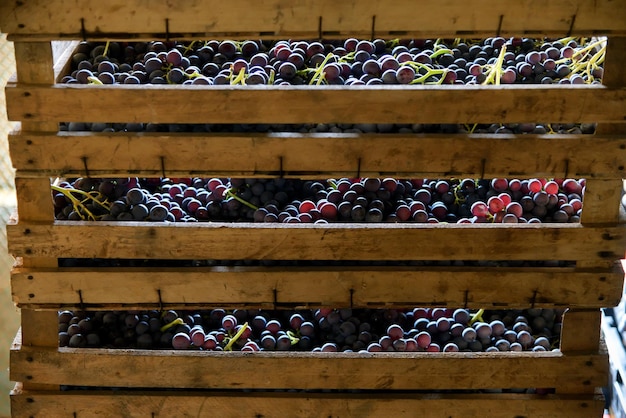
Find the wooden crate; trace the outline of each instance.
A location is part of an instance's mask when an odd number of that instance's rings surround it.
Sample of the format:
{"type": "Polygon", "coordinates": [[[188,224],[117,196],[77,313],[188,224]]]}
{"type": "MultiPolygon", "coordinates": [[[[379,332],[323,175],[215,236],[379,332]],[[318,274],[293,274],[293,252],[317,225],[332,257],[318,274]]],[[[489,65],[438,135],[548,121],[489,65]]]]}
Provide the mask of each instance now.
{"type": "Polygon", "coordinates": [[[10,252],[23,261],[12,273],[13,296],[22,309],[22,328],[11,353],[11,378],[20,383],[11,397],[14,416],[68,416],[119,415],[188,416],[218,411],[227,416],[368,416],[390,415],[524,417],[600,417],[604,402],[595,392],[608,378],[608,358],[600,352],[600,307],[616,305],[622,293],[623,274],[617,263],[626,248],[626,235],[618,214],[626,157],[626,74],[620,64],[626,57],[626,9],[612,1],[520,1],[504,5],[478,0],[470,10],[458,1],[415,2],[363,2],[356,8],[323,0],[259,5],[242,0],[227,3],[197,0],[179,9],[160,4],[134,11],[145,3],[127,0],[70,2],[41,0],[0,5],[0,26],[16,44],[17,80],[6,87],[9,119],[21,121],[21,130],[10,136],[10,150],[16,170],[19,222],[8,228],[10,252]],[[372,86],[358,89],[290,87],[272,88],[137,86],[102,87],[53,84],[73,45],[49,41],[83,39],[304,38],[360,36],[371,37],[477,37],[499,35],[510,36],[610,35],[603,86],[424,86],[405,88],[372,86]],[[295,225],[215,224],[91,223],[54,221],[50,202],[50,176],[277,176],[313,178],[328,176],[469,177],[586,177],[585,208],[581,224],[487,225],[295,225]],[[420,305],[478,308],[570,307],[564,319],[560,353],[418,353],[359,355],[344,353],[217,353],[57,348],[57,310],[64,308],[109,309],[226,306],[290,307],[307,306],[400,307],[420,305]],[[253,123],[358,122],[401,123],[532,122],[548,118],[553,122],[600,122],[596,135],[420,135],[107,134],[58,132],[58,121],[189,123],[230,122],[253,123]],[[557,268],[451,267],[407,268],[170,268],[96,269],[58,268],[58,257],[179,259],[208,258],[228,259],[431,260],[572,260],[576,266],[557,268]],[[482,390],[549,386],[557,391],[551,395],[488,393],[482,390]],[[84,391],[60,391],[60,385],[91,387],[84,391]],[[319,389],[361,389],[360,393],[315,391],[319,389]],[[359,113],[349,105],[359,101],[359,113]]]}

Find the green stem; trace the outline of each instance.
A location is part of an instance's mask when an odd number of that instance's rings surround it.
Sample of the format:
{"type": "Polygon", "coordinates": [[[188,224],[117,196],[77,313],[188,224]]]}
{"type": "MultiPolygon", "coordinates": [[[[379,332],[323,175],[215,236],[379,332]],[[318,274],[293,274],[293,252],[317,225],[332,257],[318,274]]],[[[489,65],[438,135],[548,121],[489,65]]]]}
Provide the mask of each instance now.
{"type": "Polygon", "coordinates": [[[452,54],[452,52],[450,49],[444,48],[443,47],[438,49],[432,54],[430,56],[431,59],[434,59],[441,55],[446,54],[452,54]]]}
{"type": "Polygon", "coordinates": [[[164,332],[170,328],[177,325],[181,325],[185,323],[184,322],[182,318],[178,318],[173,321],[165,325],[160,328],[160,332],[164,332]]]}
{"type": "Polygon", "coordinates": [[[103,85],[103,84],[97,77],[93,76],[89,76],[88,78],[89,84],[96,85],[103,85]]]}
{"type": "Polygon", "coordinates": [[[483,322],[484,322],[482,315],[484,313],[484,309],[479,309],[475,314],[471,315],[471,319],[468,324],[469,326],[474,325],[472,324],[478,321],[483,322]]]}
{"type": "Polygon", "coordinates": [[[232,192],[233,188],[226,190],[226,196],[231,197],[248,207],[254,210],[258,210],[259,208],[246,201],[232,192]]]}
{"type": "Polygon", "coordinates": [[[328,53],[324,59],[316,69],[314,74],[309,83],[309,85],[313,85],[315,81],[316,82],[318,86],[321,82],[317,81],[317,79],[321,77],[321,75],[323,72],[324,67],[331,57],[335,56],[334,55],[333,53],[328,53]]]}
{"type": "Polygon", "coordinates": [[[500,50],[496,63],[491,67],[485,80],[481,85],[485,85],[492,84],[499,85],[502,71],[502,67],[504,59],[504,55],[506,54],[506,47],[503,45],[500,50]]]}
{"type": "MultiPolygon", "coordinates": [[[[91,195],[81,190],[75,189],[69,189],[60,187],[55,185],[51,185],[51,189],[64,195],[68,199],[70,200],[75,211],[78,213],[82,220],[86,220],[85,215],[84,217],[83,212],[87,214],[87,219],[95,221],[97,218],[91,211],[87,209],[83,202],[90,200],[104,208],[104,209],[109,210],[111,206],[108,206],[104,203],[95,198],[91,195]],[[85,200],[81,201],[74,196],[74,194],[78,194],[84,196],[85,200]]],[[[97,197],[103,197],[102,195],[98,194],[97,197]]]]}
{"type": "Polygon", "coordinates": [[[224,348],[224,351],[232,351],[232,346],[240,337],[246,329],[248,325],[248,321],[241,326],[241,327],[239,331],[232,337],[228,343],[224,348]]]}
{"type": "Polygon", "coordinates": [[[299,342],[300,338],[297,335],[297,334],[290,330],[286,332],[291,342],[291,345],[295,345],[299,342]]]}

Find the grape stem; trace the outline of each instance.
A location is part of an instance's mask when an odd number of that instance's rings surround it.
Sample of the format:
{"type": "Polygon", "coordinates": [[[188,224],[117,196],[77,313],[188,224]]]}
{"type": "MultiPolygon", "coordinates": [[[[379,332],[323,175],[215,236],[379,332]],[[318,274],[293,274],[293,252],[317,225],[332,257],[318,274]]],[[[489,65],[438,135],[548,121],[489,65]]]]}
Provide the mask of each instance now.
{"type": "Polygon", "coordinates": [[[187,54],[188,53],[193,50],[193,48],[194,44],[198,41],[193,40],[189,45],[184,47],[183,55],[187,54]]]}
{"type": "Polygon", "coordinates": [[[231,197],[236,200],[248,207],[254,210],[258,210],[259,208],[253,205],[235,194],[231,191],[235,189],[234,188],[226,189],[225,196],[230,197],[231,197]]]}
{"type": "Polygon", "coordinates": [[[461,195],[459,194],[460,188],[461,187],[460,184],[458,184],[453,188],[453,192],[455,199],[454,203],[458,205],[459,205],[465,202],[465,198],[461,195]]]}
{"type": "Polygon", "coordinates": [[[325,73],[323,72],[325,64],[335,55],[332,53],[328,53],[324,59],[319,65],[316,69],[309,83],[309,85],[313,85],[315,83],[319,86],[323,80],[324,79],[325,79],[324,75],[325,73]]]}
{"type": "Polygon", "coordinates": [[[224,351],[232,351],[232,346],[241,336],[247,328],[249,322],[245,322],[241,327],[239,331],[232,337],[228,343],[224,348],[224,351]]]}
{"type": "Polygon", "coordinates": [[[298,334],[290,330],[288,330],[287,333],[291,343],[291,345],[295,345],[299,342],[300,338],[299,339],[298,334]]]}
{"type": "MultiPolygon", "coordinates": [[[[233,79],[231,79],[231,85],[236,85],[238,84],[245,85],[245,68],[241,68],[237,76],[233,79]]],[[[232,76],[232,66],[231,68],[231,78],[232,76]]]]}
{"type": "Polygon", "coordinates": [[[103,85],[103,84],[97,77],[93,76],[89,76],[88,78],[89,84],[96,85],[103,85]]]}
{"type": "Polygon", "coordinates": [[[97,192],[96,197],[84,191],[72,188],[73,189],[63,188],[55,185],[51,185],[51,189],[64,195],[72,203],[74,210],[80,216],[82,220],[91,220],[95,221],[97,218],[91,211],[86,208],[83,202],[90,200],[107,210],[111,210],[107,200],[101,201],[97,198],[105,197],[97,192]],[[82,201],[78,199],[73,195],[75,193],[86,197],[82,201]],[[84,216],[83,212],[87,214],[87,217],[84,216]]]}
{"type": "Polygon", "coordinates": [[[432,54],[430,56],[431,59],[434,59],[441,55],[446,54],[452,54],[452,50],[442,47],[436,49],[436,51],[432,54]]]}
{"type": "Polygon", "coordinates": [[[502,73],[502,69],[504,58],[507,48],[503,45],[500,50],[496,63],[491,66],[487,74],[487,76],[482,85],[486,85],[491,84],[500,85],[500,81],[502,73]]]}
{"type": "Polygon", "coordinates": [[[160,328],[160,332],[164,332],[174,326],[179,325],[183,325],[184,323],[184,322],[182,318],[178,318],[173,321],[165,325],[160,328]]]}
{"type": "Polygon", "coordinates": [[[275,78],[275,73],[274,69],[271,69],[270,72],[268,84],[273,86],[275,78]]]}
{"type": "Polygon", "coordinates": [[[106,41],[105,47],[102,55],[106,57],[109,49],[110,43],[110,41],[106,41]]]}
{"type": "Polygon", "coordinates": [[[484,309],[479,309],[477,312],[471,315],[471,318],[468,324],[469,326],[473,325],[476,321],[484,322],[482,316],[484,312],[484,309]]]}

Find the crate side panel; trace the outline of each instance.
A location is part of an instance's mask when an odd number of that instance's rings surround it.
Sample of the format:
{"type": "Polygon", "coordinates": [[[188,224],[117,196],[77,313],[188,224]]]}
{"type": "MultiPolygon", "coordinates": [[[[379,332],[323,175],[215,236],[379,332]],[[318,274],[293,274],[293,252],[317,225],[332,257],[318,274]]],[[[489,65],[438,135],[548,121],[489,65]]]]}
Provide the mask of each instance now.
{"type": "Polygon", "coordinates": [[[190,1],[185,8],[173,7],[167,3],[147,5],[141,2],[117,0],[104,3],[93,0],[84,2],[55,0],[51,1],[40,0],[25,2],[6,2],[0,10],[0,26],[4,32],[19,35],[33,34],[54,39],[61,37],[119,37],[156,36],[165,37],[226,35],[239,36],[246,33],[271,37],[279,36],[286,37],[303,36],[307,38],[331,37],[340,34],[374,37],[386,34],[449,37],[477,35],[492,36],[496,33],[506,36],[529,33],[558,35],[626,32],[626,14],[620,2],[582,0],[574,1],[558,0],[547,3],[534,0],[522,0],[508,5],[479,0],[469,10],[456,0],[423,1],[418,5],[408,0],[395,1],[393,6],[372,0],[360,1],[357,7],[352,3],[306,0],[291,2],[277,0],[267,1],[261,9],[252,0],[240,0],[226,4],[218,1],[190,1]],[[541,13],[531,12],[540,8],[541,13]]]}
{"type": "Polygon", "coordinates": [[[508,308],[571,306],[599,307],[618,303],[623,283],[623,273],[605,271],[589,272],[578,272],[565,268],[561,269],[453,268],[333,268],[235,268],[217,267],[197,269],[92,269],[78,268],[56,269],[15,269],[12,275],[12,288],[14,300],[22,307],[57,309],[61,307],[87,307],[94,309],[136,306],[194,307],[205,309],[210,306],[312,307],[328,306],[361,308],[415,306],[444,306],[452,308],[465,307],[472,309],[495,307],[499,309],[508,308]]]}
{"type": "Polygon", "coordinates": [[[315,389],[368,389],[385,390],[468,389],[535,387],[558,387],[563,384],[576,384],[582,387],[604,386],[608,370],[608,358],[604,355],[579,355],[563,356],[560,352],[481,353],[377,353],[370,355],[351,353],[321,353],[271,352],[244,353],[240,352],[214,353],[196,351],[99,349],[58,349],[22,347],[11,351],[10,371],[12,380],[83,386],[186,388],[218,389],[223,388],[273,389],[282,388],[315,389]],[[278,370],[290,370],[288,374],[275,372],[278,370]],[[542,370],[542,375],[537,374],[535,370],[542,370]]]}
{"type": "Polygon", "coordinates": [[[391,393],[362,394],[268,393],[247,393],[237,394],[220,392],[204,395],[192,392],[175,393],[153,392],[136,393],[125,391],[113,393],[91,391],[83,393],[16,391],[12,395],[11,401],[14,417],[43,416],[50,418],[70,416],[74,414],[81,417],[125,416],[207,416],[219,411],[221,415],[253,418],[261,416],[336,417],[377,416],[412,416],[418,409],[422,418],[438,418],[444,415],[450,418],[464,418],[470,416],[488,416],[492,418],[552,418],[564,414],[569,418],[601,417],[603,400],[597,397],[585,396],[525,395],[445,394],[434,395],[412,394],[398,395],[391,393]]]}
{"type": "Polygon", "coordinates": [[[42,121],[190,123],[221,123],[226,120],[230,123],[476,123],[537,122],[552,114],[550,123],[563,122],[623,122],[626,118],[626,90],[584,85],[553,85],[467,86],[421,86],[417,87],[375,86],[347,89],[342,86],[327,86],[320,88],[305,86],[205,86],[94,86],[70,84],[65,85],[43,86],[8,83],[6,90],[8,119],[13,120],[42,121]],[[359,112],[354,111],[354,103],[359,103],[359,112]]]}
{"type": "Polygon", "coordinates": [[[626,230],[622,227],[584,227],[579,224],[467,224],[363,224],[353,225],[339,224],[315,225],[230,223],[162,224],[143,222],[85,222],[57,221],[54,225],[30,223],[8,225],[9,251],[16,256],[36,256],[82,258],[184,259],[355,260],[595,260],[617,260],[623,257],[626,230]]]}
{"type": "Polygon", "coordinates": [[[182,134],[99,134],[86,132],[43,135],[30,133],[14,134],[9,137],[11,157],[19,176],[84,176],[86,164],[91,177],[124,175],[181,177],[188,174],[231,177],[255,175],[301,177],[323,176],[336,177],[380,177],[392,175],[403,177],[428,178],[433,176],[483,178],[522,176],[569,176],[585,178],[626,178],[626,136],[556,135],[400,135],[300,134],[208,134],[204,135],[182,134]]]}

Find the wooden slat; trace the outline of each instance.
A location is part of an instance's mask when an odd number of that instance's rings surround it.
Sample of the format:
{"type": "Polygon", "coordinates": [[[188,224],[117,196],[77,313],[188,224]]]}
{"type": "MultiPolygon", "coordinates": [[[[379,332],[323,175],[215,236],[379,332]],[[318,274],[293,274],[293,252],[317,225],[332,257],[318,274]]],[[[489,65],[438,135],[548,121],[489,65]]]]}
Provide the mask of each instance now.
{"type": "Polygon", "coordinates": [[[571,310],[564,313],[561,340],[561,351],[567,354],[571,353],[586,352],[598,352],[600,336],[601,320],[601,310],[571,310]]]}
{"type": "Polygon", "coordinates": [[[53,41],[51,44],[54,60],[54,80],[59,83],[64,75],[71,73],[72,60],[71,59],[73,53],[80,42],[78,41],[53,41]]]}
{"type": "MultiPolygon", "coordinates": [[[[17,78],[19,83],[30,84],[49,84],[54,83],[54,71],[53,73],[54,60],[53,51],[50,42],[15,42],[14,46],[17,78]]],[[[16,121],[22,121],[21,127],[25,130],[32,131],[46,131],[50,132],[58,130],[58,124],[50,120],[23,120],[23,118],[17,118],[16,121]]]]}
{"type": "Polygon", "coordinates": [[[515,34],[552,35],[608,33],[626,34],[626,13],[621,2],[606,0],[592,1],[588,0],[539,2],[535,0],[524,0],[503,4],[480,0],[476,0],[471,8],[464,7],[464,3],[458,0],[422,1],[417,5],[409,0],[399,0],[392,3],[364,0],[357,4],[314,0],[302,0],[291,2],[273,0],[259,4],[250,0],[241,0],[225,3],[214,0],[189,1],[184,8],[166,3],[116,0],[104,2],[93,0],[88,1],[41,0],[22,2],[4,2],[0,12],[0,27],[3,32],[20,35],[34,34],[49,39],[70,38],[151,37],[165,37],[168,32],[172,38],[228,35],[238,37],[246,36],[318,38],[345,35],[381,36],[390,33],[396,36],[441,37],[511,35],[515,34]]]}
{"type": "Polygon", "coordinates": [[[604,355],[577,355],[565,356],[559,352],[447,353],[370,353],[258,352],[214,352],[159,350],[17,348],[11,350],[10,374],[11,380],[84,386],[226,389],[271,389],[284,388],[307,389],[361,389],[394,390],[521,388],[529,387],[556,388],[565,384],[576,384],[581,387],[605,385],[608,371],[608,357],[604,355]],[[276,372],[283,370],[289,373],[276,372]]]}
{"type": "MultiPolygon", "coordinates": [[[[620,202],[622,191],[620,187],[621,179],[609,180],[590,179],[586,182],[584,201],[586,205],[580,221],[585,225],[618,223],[619,218],[620,202]]],[[[563,323],[561,341],[561,349],[564,353],[581,352],[598,352],[600,343],[600,334],[601,312],[597,310],[588,311],[582,310],[573,310],[566,313],[563,323]]],[[[626,40],[612,38],[607,45],[605,73],[602,83],[613,88],[624,88],[626,84],[626,72],[623,68],[623,62],[626,57],[626,40]]],[[[599,124],[597,130],[598,134],[625,134],[626,130],[623,124],[599,124]]],[[[576,263],[578,267],[585,268],[602,266],[597,262],[584,260],[576,263]]],[[[561,389],[563,393],[580,392],[580,387],[573,383],[561,389]]],[[[591,388],[586,388],[587,392],[592,393],[591,388]]],[[[622,296],[621,291],[616,296],[622,296]]]]}
{"type": "Polygon", "coordinates": [[[622,186],[623,182],[621,178],[615,179],[587,179],[584,194],[584,209],[581,216],[581,222],[586,225],[599,223],[604,224],[617,223],[619,220],[619,213],[621,205],[620,201],[622,193],[622,186]]]}
{"type": "Polygon", "coordinates": [[[607,49],[605,62],[603,66],[604,68],[604,75],[601,82],[606,86],[612,88],[624,88],[626,83],[626,70],[623,64],[623,60],[626,53],[626,38],[617,37],[613,37],[607,40],[607,49]]]}
{"type": "Polygon", "coordinates": [[[480,308],[553,308],[557,306],[601,307],[618,304],[623,282],[623,273],[602,271],[579,272],[566,268],[429,268],[425,267],[351,268],[278,268],[214,267],[210,268],[114,268],[16,269],[12,275],[12,287],[14,299],[20,307],[55,310],[73,308],[100,309],[162,307],[174,309],[205,309],[209,306],[220,307],[235,307],[252,306],[270,308],[275,307],[318,307],[323,306],[365,308],[433,306],[480,308]]]}
{"type": "Polygon", "coordinates": [[[550,123],[563,122],[623,122],[626,118],[626,89],[611,89],[601,86],[575,85],[533,85],[487,86],[365,86],[347,89],[343,86],[312,87],[308,86],[207,86],[131,85],[97,86],[72,84],[48,86],[26,85],[9,83],[6,90],[8,119],[13,120],[41,121],[189,123],[334,123],[477,123],[538,122],[550,115],[550,123]]]}
{"type": "Polygon", "coordinates": [[[82,418],[109,416],[185,417],[208,416],[218,411],[221,416],[248,418],[276,416],[319,417],[377,417],[386,416],[403,417],[414,416],[417,410],[422,418],[462,418],[483,416],[493,418],[553,418],[557,416],[572,418],[601,417],[604,401],[598,397],[513,394],[425,394],[413,393],[395,394],[371,393],[367,394],[271,393],[247,393],[211,392],[206,394],[190,391],[180,393],[172,392],[89,391],[59,392],[15,391],[10,399],[14,418],[29,417],[57,418],[75,415],[82,418]]]}
{"type": "MultiPolygon", "coordinates": [[[[388,135],[322,134],[157,134],[117,134],[62,132],[57,134],[20,133],[9,136],[12,161],[19,177],[43,176],[54,177],[85,176],[85,161],[91,177],[110,177],[132,175],[151,177],[213,176],[236,177],[263,176],[308,177],[320,176],[339,177],[380,177],[392,175],[407,178],[457,177],[486,178],[521,176],[604,178],[626,178],[626,136],[555,135],[464,135],[392,134],[388,135]]],[[[621,189],[619,185],[614,189],[618,194],[621,189]]]]}
{"type": "Polygon", "coordinates": [[[187,259],[364,260],[615,260],[623,257],[626,231],[623,227],[584,227],[579,224],[330,224],[323,225],[305,224],[204,223],[92,222],[56,221],[55,225],[21,222],[17,225],[8,225],[9,251],[16,256],[36,256],[82,258],[187,259]]]}
{"type": "MultiPolygon", "coordinates": [[[[563,317],[560,347],[561,351],[567,355],[578,353],[595,353],[599,352],[600,340],[601,314],[601,310],[577,310],[573,309],[566,312],[563,317]]],[[[594,393],[594,388],[590,385],[582,387],[577,382],[571,381],[565,381],[563,385],[557,392],[560,393],[578,393],[585,392],[590,394],[594,393]]],[[[597,386],[605,386],[609,378],[608,372],[605,378],[605,383],[597,386]]]]}
{"type": "MultiPolygon", "coordinates": [[[[600,223],[618,223],[620,203],[622,191],[622,181],[619,177],[613,180],[590,180],[586,183],[584,200],[585,208],[581,217],[581,222],[585,224],[600,223]]],[[[613,38],[607,44],[605,74],[602,82],[609,87],[626,89],[626,71],[623,64],[626,59],[626,38],[613,38]]],[[[599,134],[626,134],[626,124],[606,124],[600,123],[597,128],[599,134]]]]}
{"type": "MultiPolygon", "coordinates": [[[[19,83],[49,84],[54,82],[53,64],[68,58],[59,55],[55,56],[50,42],[39,42],[31,43],[15,42],[16,73],[19,83]]],[[[49,223],[54,219],[54,213],[50,205],[49,179],[42,178],[38,179],[15,179],[18,211],[20,218],[25,221],[35,221],[49,223]]],[[[22,309],[21,314],[21,338],[25,346],[35,345],[39,346],[56,347],[58,343],[58,335],[57,330],[58,316],[53,312],[40,312],[27,309],[22,309]]],[[[21,125],[24,130],[48,132],[58,130],[58,124],[53,121],[43,120],[41,121],[23,121],[21,125]]],[[[23,266],[34,267],[52,267],[57,265],[57,260],[53,258],[29,257],[22,260],[23,266]]],[[[32,382],[24,382],[26,389],[49,389],[56,390],[59,386],[51,385],[43,385],[32,382]]]]}

